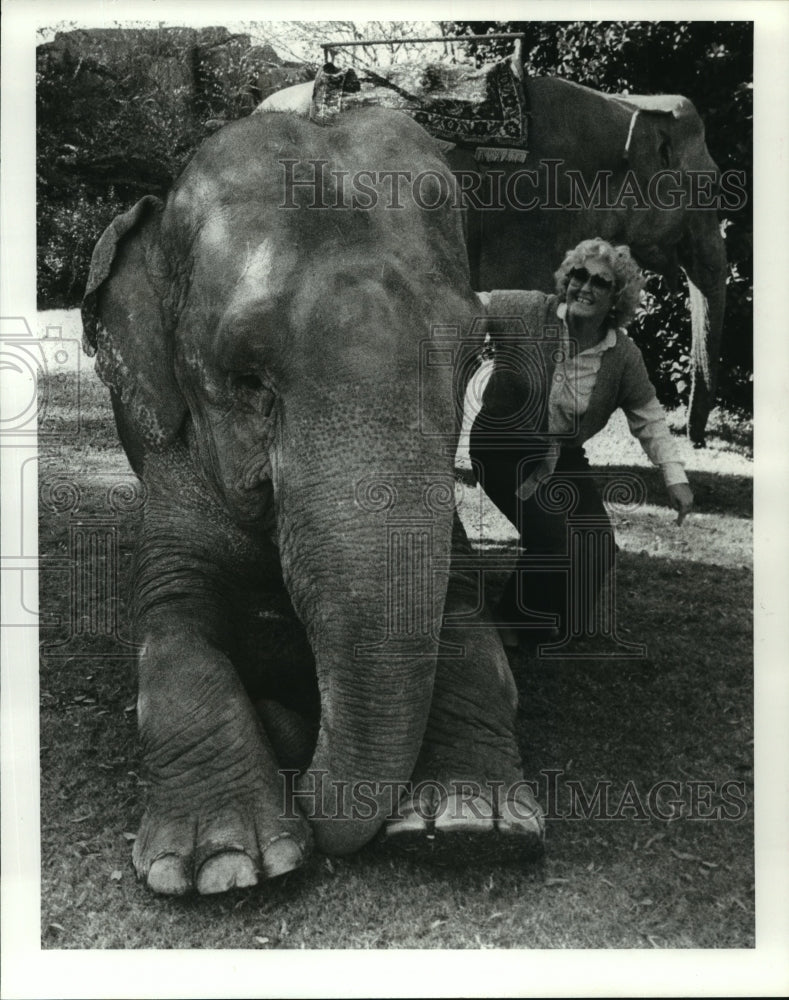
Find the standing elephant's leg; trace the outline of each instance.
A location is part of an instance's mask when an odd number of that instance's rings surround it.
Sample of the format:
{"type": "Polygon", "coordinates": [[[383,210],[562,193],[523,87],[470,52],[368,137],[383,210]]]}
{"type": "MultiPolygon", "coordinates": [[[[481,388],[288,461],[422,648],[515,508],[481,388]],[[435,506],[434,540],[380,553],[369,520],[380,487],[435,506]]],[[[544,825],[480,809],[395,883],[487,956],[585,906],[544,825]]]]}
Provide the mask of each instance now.
{"type": "Polygon", "coordinates": [[[253,884],[261,877],[273,877],[300,865],[306,853],[308,832],[302,819],[285,817],[277,760],[239,677],[226,653],[231,641],[227,633],[228,605],[234,599],[233,576],[250,557],[248,537],[232,527],[194,476],[182,452],[150,460],[146,472],[148,495],[136,574],[137,622],[145,648],[140,660],[138,714],[142,750],[150,785],[148,805],[134,849],[135,868],[154,891],[180,895],[193,887],[205,894],[253,884]]]}
{"type": "Polygon", "coordinates": [[[717,217],[714,213],[697,212],[691,214],[689,234],[681,247],[681,262],[688,278],[692,323],[692,382],[688,421],[688,435],[694,446],[703,447],[707,421],[715,400],[725,306],[727,266],[724,240],[720,233],[717,217]]]}
{"type": "MultiPolygon", "coordinates": [[[[431,846],[431,853],[452,856],[465,846],[475,855],[490,853],[495,856],[511,853],[537,855],[542,851],[544,820],[529,783],[524,778],[515,730],[517,689],[496,628],[478,606],[481,595],[480,583],[472,569],[454,569],[450,579],[442,640],[463,650],[459,655],[439,655],[428,726],[411,783],[413,791],[400,804],[396,815],[386,828],[386,839],[393,846],[431,846]]],[[[456,520],[452,552],[467,555],[471,552],[461,524],[456,520]]]]}

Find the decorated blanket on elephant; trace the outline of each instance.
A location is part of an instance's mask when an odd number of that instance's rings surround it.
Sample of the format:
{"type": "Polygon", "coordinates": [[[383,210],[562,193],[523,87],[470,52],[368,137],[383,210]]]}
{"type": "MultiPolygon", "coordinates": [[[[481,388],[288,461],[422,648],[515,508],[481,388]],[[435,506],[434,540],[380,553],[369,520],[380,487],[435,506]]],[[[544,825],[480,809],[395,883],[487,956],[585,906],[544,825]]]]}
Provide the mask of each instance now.
{"type": "Polygon", "coordinates": [[[315,80],[310,111],[311,119],[320,124],[331,124],[340,112],[353,107],[372,105],[390,107],[405,112],[435,137],[445,142],[475,147],[479,158],[491,160],[525,160],[526,152],[528,110],[524,88],[510,61],[505,60],[480,70],[434,64],[424,67],[391,67],[381,74],[366,69],[359,75],[351,68],[341,70],[329,62],[320,70],[315,80]]]}

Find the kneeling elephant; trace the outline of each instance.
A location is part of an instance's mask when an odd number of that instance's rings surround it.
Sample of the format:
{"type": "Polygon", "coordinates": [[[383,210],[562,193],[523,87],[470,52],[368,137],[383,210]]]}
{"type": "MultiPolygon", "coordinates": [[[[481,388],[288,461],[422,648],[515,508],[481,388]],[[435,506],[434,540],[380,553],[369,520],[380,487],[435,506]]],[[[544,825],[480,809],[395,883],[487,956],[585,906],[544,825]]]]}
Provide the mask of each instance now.
{"type": "Polygon", "coordinates": [[[138,873],[158,893],[218,892],[284,873],[302,864],[312,841],[325,853],[351,853],[383,829],[389,840],[427,849],[444,838],[497,851],[540,851],[544,821],[523,777],[514,729],[515,688],[505,655],[477,600],[477,581],[451,565],[452,552],[468,548],[453,502],[453,460],[461,392],[455,367],[425,362],[423,347],[435,326],[463,331],[459,349],[471,351],[477,304],[470,285],[460,217],[449,207],[427,212],[408,200],[395,212],[383,197],[345,208],[336,186],[345,171],[402,169],[454,180],[431,139],[418,125],[396,112],[373,109],[352,112],[331,128],[283,114],[256,115],[226,127],[203,144],[163,203],[149,196],[111,224],[97,245],[83,307],[85,343],[110,391],[120,439],[147,491],[134,579],[135,620],[140,643],[138,722],[151,791],[133,854],[138,873]],[[296,182],[302,165],[320,161],[331,167],[313,174],[317,186],[296,182]],[[283,794],[282,768],[291,768],[290,799],[283,794]]]}

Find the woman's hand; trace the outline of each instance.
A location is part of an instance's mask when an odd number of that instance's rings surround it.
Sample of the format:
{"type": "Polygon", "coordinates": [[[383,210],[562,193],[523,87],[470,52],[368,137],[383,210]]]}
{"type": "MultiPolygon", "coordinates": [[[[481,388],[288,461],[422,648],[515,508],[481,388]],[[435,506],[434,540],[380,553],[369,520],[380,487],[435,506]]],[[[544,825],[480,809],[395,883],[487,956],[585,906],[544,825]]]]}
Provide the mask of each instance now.
{"type": "Polygon", "coordinates": [[[686,516],[692,508],[694,499],[692,490],[687,483],[679,483],[667,486],[670,506],[678,511],[678,515],[676,524],[681,525],[686,516]]]}

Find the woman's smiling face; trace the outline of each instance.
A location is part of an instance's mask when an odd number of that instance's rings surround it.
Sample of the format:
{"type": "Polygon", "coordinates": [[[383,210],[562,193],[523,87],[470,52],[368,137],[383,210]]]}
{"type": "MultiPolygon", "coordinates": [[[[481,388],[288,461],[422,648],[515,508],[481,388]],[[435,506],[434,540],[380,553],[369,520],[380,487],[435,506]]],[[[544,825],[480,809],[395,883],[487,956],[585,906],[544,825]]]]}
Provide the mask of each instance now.
{"type": "Polygon", "coordinates": [[[598,324],[603,324],[613,304],[615,283],[614,273],[604,261],[595,257],[586,258],[583,266],[570,271],[566,294],[567,312],[568,317],[584,321],[597,320],[598,324]]]}

